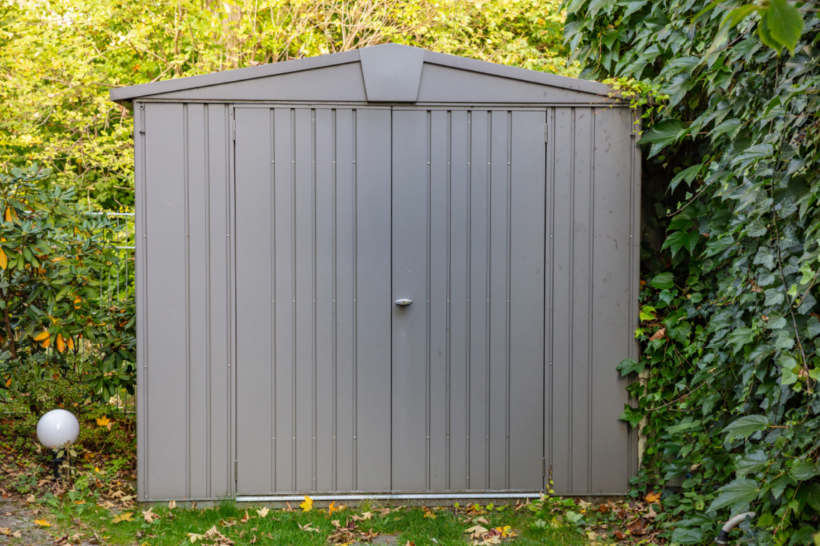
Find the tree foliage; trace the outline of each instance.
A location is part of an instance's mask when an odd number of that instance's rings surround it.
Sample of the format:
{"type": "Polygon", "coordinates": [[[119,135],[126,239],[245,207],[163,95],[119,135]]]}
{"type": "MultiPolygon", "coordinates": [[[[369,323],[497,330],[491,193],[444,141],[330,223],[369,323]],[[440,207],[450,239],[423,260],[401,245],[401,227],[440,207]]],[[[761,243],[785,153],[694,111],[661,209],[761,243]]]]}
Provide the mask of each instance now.
{"type": "Polygon", "coordinates": [[[78,194],[107,209],[133,206],[131,112],[107,99],[110,88],[341,51],[386,42],[395,42],[562,74],[576,74],[576,67],[566,65],[566,47],[562,42],[562,16],[556,0],[488,0],[464,2],[456,0],[230,0],[163,0],[156,2],[130,2],[126,0],[31,0],[0,3],[0,131],[0,169],[37,162],[52,169],[59,184],[76,187],[78,194]]]}
{"type": "Polygon", "coordinates": [[[81,384],[83,392],[80,396],[106,400],[121,388],[133,390],[135,353],[133,298],[111,298],[107,276],[122,266],[111,239],[112,227],[106,216],[88,214],[87,210],[77,205],[73,189],[60,187],[43,171],[32,168],[0,175],[0,330],[0,404],[16,396],[38,416],[47,408],[42,404],[65,403],[49,391],[57,379],[68,379],[81,384]]]}
{"type": "Polygon", "coordinates": [[[820,398],[817,393],[820,376],[820,324],[817,301],[820,266],[820,128],[818,10],[811,2],[771,0],[749,4],[732,1],[573,0],[567,7],[567,41],[593,77],[610,78],[645,108],[644,211],[641,326],[636,333],[643,346],[641,362],[624,361],[619,368],[623,374],[640,373],[630,389],[638,404],[625,410],[624,418],[642,426],[648,442],[637,487],[662,484],[672,540],[684,543],[706,543],[726,516],[752,509],[757,513],[748,529],[756,543],[809,543],[820,522],[820,398]]]}

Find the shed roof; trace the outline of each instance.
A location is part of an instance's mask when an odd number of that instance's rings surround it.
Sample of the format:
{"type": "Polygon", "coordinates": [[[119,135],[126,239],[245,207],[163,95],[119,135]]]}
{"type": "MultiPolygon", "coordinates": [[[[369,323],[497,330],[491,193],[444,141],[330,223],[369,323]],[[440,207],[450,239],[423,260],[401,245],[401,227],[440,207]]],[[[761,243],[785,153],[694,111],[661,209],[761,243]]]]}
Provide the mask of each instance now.
{"type": "Polygon", "coordinates": [[[434,52],[419,48],[396,44],[384,44],[350,51],[221,72],[112,89],[109,96],[114,101],[127,102],[137,99],[212,101],[298,101],[418,103],[610,103],[619,101],[611,96],[612,90],[604,84],[434,52]]]}

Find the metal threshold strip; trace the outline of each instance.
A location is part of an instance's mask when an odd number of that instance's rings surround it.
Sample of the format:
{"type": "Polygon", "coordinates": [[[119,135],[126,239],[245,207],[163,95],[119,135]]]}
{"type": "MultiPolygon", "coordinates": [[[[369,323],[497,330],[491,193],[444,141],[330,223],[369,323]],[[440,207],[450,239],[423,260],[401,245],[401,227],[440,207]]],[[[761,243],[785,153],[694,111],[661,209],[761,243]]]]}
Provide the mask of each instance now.
{"type": "MultiPolygon", "coordinates": [[[[399,493],[391,494],[387,493],[379,494],[329,494],[309,495],[314,501],[352,501],[375,500],[410,500],[465,499],[493,499],[540,498],[543,492],[485,492],[483,493],[399,493]]],[[[236,502],[279,502],[300,501],[304,499],[304,495],[290,495],[282,495],[236,496],[236,502]]]]}

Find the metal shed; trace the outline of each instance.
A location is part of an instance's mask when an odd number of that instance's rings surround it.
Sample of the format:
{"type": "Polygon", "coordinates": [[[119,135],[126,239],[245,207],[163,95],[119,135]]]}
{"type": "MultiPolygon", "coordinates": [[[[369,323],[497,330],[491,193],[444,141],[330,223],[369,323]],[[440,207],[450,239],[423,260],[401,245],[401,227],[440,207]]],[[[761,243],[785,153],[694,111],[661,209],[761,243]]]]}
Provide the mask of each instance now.
{"type": "Polygon", "coordinates": [[[138,353],[138,490],[140,499],[285,499],[290,495],[448,498],[538,495],[551,475],[558,494],[623,495],[637,464],[636,439],[618,419],[627,396],[615,365],[638,352],[632,334],[637,318],[640,160],[632,111],[600,84],[389,44],[342,53],[111,90],[112,100],[133,103],[135,121],[138,353]]]}

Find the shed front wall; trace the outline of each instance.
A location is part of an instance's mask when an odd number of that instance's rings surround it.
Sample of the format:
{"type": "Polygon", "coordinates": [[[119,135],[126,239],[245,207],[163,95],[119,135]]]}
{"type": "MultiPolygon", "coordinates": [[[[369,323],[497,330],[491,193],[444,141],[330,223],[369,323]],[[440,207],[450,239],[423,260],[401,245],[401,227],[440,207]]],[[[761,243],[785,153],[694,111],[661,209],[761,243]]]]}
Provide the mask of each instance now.
{"type": "MultiPolygon", "coordinates": [[[[331,106],[235,109],[240,123],[267,131],[278,123],[292,128],[293,166],[272,163],[265,138],[233,152],[231,104],[136,103],[136,132],[138,343],[138,490],[141,500],[225,498],[241,493],[380,491],[541,490],[549,473],[561,494],[624,494],[637,462],[634,438],[617,418],[626,400],[625,385],[614,368],[622,358],[637,355],[632,336],[636,314],[639,165],[629,109],[608,107],[528,108],[540,121],[516,141],[505,124],[520,125],[521,110],[499,109],[331,106]],[[432,366],[397,368],[395,317],[390,305],[401,282],[394,229],[402,214],[394,199],[403,196],[426,208],[432,246],[421,254],[429,310],[419,325],[426,341],[415,348],[432,366]],[[493,346],[490,368],[456,347],[484,347],[486,332],[453,319],[469,299],[482,299],[452,277],[460,262],[483,251],[454,225],[468,221],[527,231],[527,248],[508,246],[504,229],[487,230],[482,241],[511,254],[486,271],[497,278],[483,304],[507,310],[508,292],[519,310],[510,315],[487,314],[486,328],[498,328],[524,355],[493,346]],[[292,206],[316,207],[314,216],[266,215],[278,205],[234,193],[237,179],[254,160],[268,169],[303,169],[307,180],[327,178],[328,188],[358,185],[358,207],[349,210],[332,201],[333,192],[310,194],[310,186],[293,185],[292,206]],[[350,252],[366,269],[355,296],[297,280],[313,277],[335,248],[350,252]],[[359,171],[299,155],[309,150],[312,123],[353,130],[354,116],[365,133],[356,153],[352,140],[319,132],[315,146],[358,161],[359,171]],[[240,432],[253,422],[235,422],[238,412],[281,424],[281,430],[310,430],[294,439],[263,433],[275,458],[248,459],[257,441],[240,432]],[[233,372],[242,358],[276,360],[277,370],[290,374],[280,382],[233,372]],[[544,181],[528,198],[508,188],[507,163],[544,181]],[[310,303],[294,316],[290,304],[270,307],[276,291],[289,291],[295,285],[294,297],[310,303]],[[354,352],[352,327],[361,335],[383,336],[370,355],[354,352]],[[362,242],[330,227],[333,222],[361,222],[362,233],[376,240],[362,242]],[[404,408],[418,408],[422,428],[396,429],[404,408]],[[396,474],[394,464],[421,465],[423,484],[396,474]],[[272,260],[293,260],[295,277],[270,276],[272,260]],[[251,244],[234,236],[253,222],[265,231],[251,244]],[[340,365],[362,373],[332,373],[331,351],[349,354],[340,365]],[[273,245],[293,221],[299,233],[291,246],[273,245]],[[541,408],[537,428],[516,414],[530,405],[541,408]],[[540,165],[513,159],[526,148],[544,160],[540,165]],[[315,343],[312,335],[335,328],[337,340],[315,343]],[[476,208],[455,202],[461,193],[486,202],[476,208]],[[266,338],[265,344],[244,346],[261,354],[243,353],[241,339],[266,338]],[[367,306],[367,296],[384,300],[346,320],[357,306],[367,306]],[[471,401],[469,383],[461,385],[455,376],[480,380],[471,401]],[[409,190],[426,180],[430,169],[429,194],[409,190]],[[463,144],[441,137],[464,131],[463,144]],[[499,168],[494,187],[482,176],[499,168]],[[256,271],[237,265],[261,259],[256,271]],[[280,403],[295,408],[292,413],[274,411],[280,403]],[[510,457],[509,441],[522,447],[510,457]],[[380,358],[388,364],[369,370],[380,358]],[[516,271],[532,271],[516,281],[516,271]]],[[[337,278],[353,282],[356,273],[337,261],[337,278]]],[[[277,139],[274,148],[291,145],[277,139]]]]}

